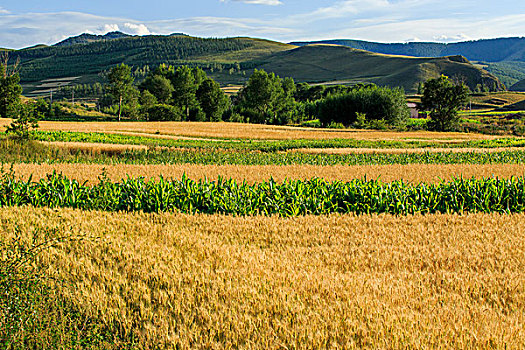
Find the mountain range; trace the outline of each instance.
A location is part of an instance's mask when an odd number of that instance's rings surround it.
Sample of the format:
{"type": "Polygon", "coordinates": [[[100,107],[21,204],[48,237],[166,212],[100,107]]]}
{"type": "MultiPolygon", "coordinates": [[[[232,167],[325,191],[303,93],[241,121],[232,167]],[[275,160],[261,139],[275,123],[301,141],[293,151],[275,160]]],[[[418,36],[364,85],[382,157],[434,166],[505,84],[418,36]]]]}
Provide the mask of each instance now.
{"type": "Polygon", "coordinates": [[[179,33],[168,35],[133,36],[119,32],[112,32],[105,35],[84,34],[69,38],[51,46],[40,45],[10,52],[11,57],[20,57],[20,72],[22,81],[26,84],[35,84],[40,81],[79,76],[79,82],[101,81],[100,73],[119,63],[125,63],[137,70],[143,70],[147,67],[152,68],[161,63],[176,65],[186,64],[201,67],[222,84],[242,84],[254,68],[263,69],[280,75],[293,77],[296,81],[325,84],[371,82],[379,85],[403,87],[407,92],[415,92],[420,84],[428,79],[444,74],[463,81],[473,89],[482,86],[495,90],[503,89],[502,80],[509,86],[525,78],[525,38],[507,38],[476,41],[452,44],[430,43],[387,44],[353,40],[334,40],[319,42],[301,42],[287,43],[251,38],[198,38],[179,33]]]}

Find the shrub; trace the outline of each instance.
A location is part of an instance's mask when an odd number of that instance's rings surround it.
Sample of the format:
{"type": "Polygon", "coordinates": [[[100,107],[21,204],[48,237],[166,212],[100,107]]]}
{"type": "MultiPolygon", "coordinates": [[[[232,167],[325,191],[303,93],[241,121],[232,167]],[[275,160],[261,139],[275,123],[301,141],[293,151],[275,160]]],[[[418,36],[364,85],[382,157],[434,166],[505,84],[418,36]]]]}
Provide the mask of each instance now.
{"type": "Polygon", "coordinates": [[[405,125],[409,117],[409,110],[406,104],[406,100],[405,95],[402,89],[396,88],[392,89],[373,86],[368,86],[362,88],[339,94],[329,96],[325,99],[318,102],[317,114],[322,124],[326,126],[333,122],[340,123],[346,126],[350,126],[356,122],[358,113],[365,113],[368,121],[384,119],[389,126],[400,127],[405,125]]]}

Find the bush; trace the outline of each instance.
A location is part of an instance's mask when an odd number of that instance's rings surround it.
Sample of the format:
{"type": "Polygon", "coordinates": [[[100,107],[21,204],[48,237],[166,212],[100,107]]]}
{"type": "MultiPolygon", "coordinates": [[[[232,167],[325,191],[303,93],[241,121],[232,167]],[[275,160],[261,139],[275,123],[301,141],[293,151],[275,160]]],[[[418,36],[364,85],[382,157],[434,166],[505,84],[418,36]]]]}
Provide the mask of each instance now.
{"type": "Polygon", "coordinates": [[[410,115],[409,110],[406,104],[406,98],[403,90],[398,88],[392,89],[373,86],[368,86],[341,94],[331,95],[325,99],[318,102],[317,114],[322,125],[327,126],[332,122],[341,123],[346,126],[354,124],[357,120],[358,113],[364,113],[369,123],[374,120],[380,120],[384,119],[387,125],[397,127],[401,127],[405,125],[410,115]]]}

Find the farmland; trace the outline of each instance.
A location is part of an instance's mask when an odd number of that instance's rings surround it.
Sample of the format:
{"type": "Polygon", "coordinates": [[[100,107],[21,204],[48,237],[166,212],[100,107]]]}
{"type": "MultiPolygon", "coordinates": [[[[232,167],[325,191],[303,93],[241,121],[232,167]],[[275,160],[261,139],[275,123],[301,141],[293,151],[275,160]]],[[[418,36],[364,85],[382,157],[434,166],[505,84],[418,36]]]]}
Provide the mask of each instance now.
{"type": "Polygon", "coordinates": [[[0,286],[9,293],[20,293],[10,309],[31,311],[32,319],[22,312],[4,315],[0,336],[11,341],[11,348],[250,348],[520,348],[525,346],[525,283],[522,272],[525,265],[525,149],[525,138],[471,133],[402,132],[344,129],[323,129],[228,123],[42,122],[33,142],[20,143],[3,137],[0,141],[0,205],[2,270],[0,286]],[[17,285],[31,292],[24,295],[17,285]],[[10,258],[22,262],[9,265],[10,258]]]}

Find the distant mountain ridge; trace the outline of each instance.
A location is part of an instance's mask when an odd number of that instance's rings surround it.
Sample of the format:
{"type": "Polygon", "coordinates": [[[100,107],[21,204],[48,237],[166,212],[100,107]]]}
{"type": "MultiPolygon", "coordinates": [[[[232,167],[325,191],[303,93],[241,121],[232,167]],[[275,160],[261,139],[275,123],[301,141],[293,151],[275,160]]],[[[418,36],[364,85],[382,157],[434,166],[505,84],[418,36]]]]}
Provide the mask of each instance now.
{"type": "Polygon", "coordinates": [[[525,61],[525,37],[512,37],[508,38],[486,39],[481,40],[452,43],[422,42],[396,43],[383,43],[355,40],[342,39],[300,42],[291,42],[290,45],[301,46],[312,44],[330,44],[346,46],[357,49],[379,53],[393,55],[404,55],[418,57],[439,57],[456,55],[460,55],[464,56],[471,61],[496,62],[507,61],[525,61]]]}
{"type": "MultiPolygon", "coordinates": [[[[86,44],[94,42],[102,41],[106,41],[120,39],[125,38],[136,37],[138,36],[128,34],[118,31],[112,31],[114,32],[109,32],[104,35],[98,35],[86,33],[76,36],[68,38],[60,42],[52,45],[58,47],[63,46],[67,46],[79,44],[86,44]]],[[[179,36],[188,36],[183,33],[172,33],[166,37],[179,36]]]]}
{"type": "Polygon", "coordinates": [[[52,46],[60,47],[63,46],[68,46],[78,44],[85,44],[93,42],[111,40],[131,37],[132,35],[127,34],[118,31],[108,32],[108,33],[104,35],[98,35],[94,34],[84,33],[80,35],[68,38],[52,46]]]}

